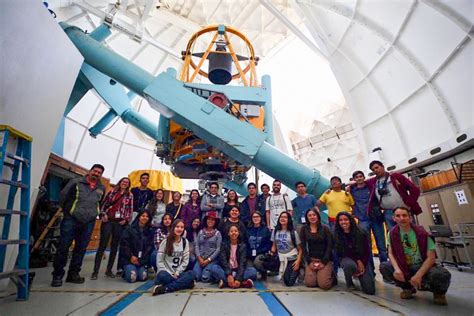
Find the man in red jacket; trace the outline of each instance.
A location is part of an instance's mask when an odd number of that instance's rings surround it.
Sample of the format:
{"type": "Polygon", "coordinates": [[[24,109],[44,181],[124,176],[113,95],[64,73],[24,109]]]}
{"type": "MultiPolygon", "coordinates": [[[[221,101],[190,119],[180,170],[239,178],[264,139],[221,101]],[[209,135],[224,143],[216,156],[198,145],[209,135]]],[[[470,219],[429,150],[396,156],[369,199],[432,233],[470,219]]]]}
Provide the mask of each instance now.
{"type": "Polygon", "coordinates": [[[434,303],[438,305],[447,305],[445,294],[450,284],[451,274],[444,268],[436,265],[435,260],[435,243],[423,227],[411,223],[410,216],[408,209],[404,207],[397,207],[394,211],[394,218],[397,224],[389,233],[387,239],[388,251],[390,262],[383,262],[380,266],[380,271],[384,279],[393,280],[397,286],[402,288],[400,295],[401,299],[411,299],[416,290],[424,290],[433,292],[434,303]]]}
{"type": "Polygon", "coordinates": [[[373,205],[374,199],[378,200],[380,206],[383,211],[384,218],[388,229],[391,229],[395,224],[393,217],[393,210],[397,207],[402,206],[407,208],[412,215],[417,215],[422,212],[421,208],[417,201],[420,194],[420,189],[402,174],[394,172],[392,173],[387,172],[382,162],[375,160],[369,164],[369,167],[375,175],[375,177],[368,180],[367,183],[371,189],[369,205],[373,205]]]}

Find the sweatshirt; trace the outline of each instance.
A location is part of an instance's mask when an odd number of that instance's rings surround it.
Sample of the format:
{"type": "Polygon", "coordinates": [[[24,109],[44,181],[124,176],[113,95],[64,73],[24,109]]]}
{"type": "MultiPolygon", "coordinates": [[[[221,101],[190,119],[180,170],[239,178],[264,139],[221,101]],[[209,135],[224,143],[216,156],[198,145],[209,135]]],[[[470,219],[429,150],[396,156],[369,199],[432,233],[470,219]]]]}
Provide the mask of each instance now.
{"type": "Polygon", "coordinates": [[[332,258],[333,243],[333,239],[332,234],[328,226],[324,225],[319,225],[317,233],[311,233],[310,229],[308,225],[304,225],[301,231],[301,237],[304,254],[305,259],[307,263],[311,263],[311,259],[317,259],[321,260],[323,264],[327,264],[332,258]]]}
{"type": "Polygon", "coordinates": [[[184,272],[189,262],[189,244],[188,240],[183,248],[184,238],[181,238],[180,244],[173,243],[173,251],[171,256],[168,256],[165,252],[167,242],[167,238],[161,243],[158,251],[157,260],[157,266],[158,272],[165,271],[172,275],[178,275],[184,272]]]}
{"type": "Polygon", "coordinates": [[[218,257],[220,250],[222,240],[222,236],[220,232],[216,229],[209,233],[203,229],[198,233],[197,239],[195,242],[195,253],[196,257],[202,257],[204,260],[209,258],[213,261],[218,257]]]}
{"type": "Polygon", "coordinates": [[[247,230],[248,239],[247,240],[247,257],[252,259],[256,256],[262,254],[268,253],[270,250],[272,245],[271,238],[271,233],[269,229],[265,226],[258,227],[249,227],[247,230]],[[252,256],[252,252],[255,248],[255,256],[252,256]]]}

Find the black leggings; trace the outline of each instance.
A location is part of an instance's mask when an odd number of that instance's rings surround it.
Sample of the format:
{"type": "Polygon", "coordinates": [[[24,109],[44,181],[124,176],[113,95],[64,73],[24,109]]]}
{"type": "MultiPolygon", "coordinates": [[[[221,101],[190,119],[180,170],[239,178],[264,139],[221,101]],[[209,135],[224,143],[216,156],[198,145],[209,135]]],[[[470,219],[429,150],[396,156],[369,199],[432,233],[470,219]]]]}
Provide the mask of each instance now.
{"type": "Polygon", "coordinates": [[[113,221],[109,220],[109,221],[101,223],[100,234],[100,241],[98,249],[96,254],[94,268],[94,273],[98,273],[104,252],[109,242],[110,237],[112,237],[111,242],[110,253],[108,262],[107,267],[107,271],[111,271],[115,260],[119,245],[122,234],[126,225],[120,225],[118,221],[113,221]]]}

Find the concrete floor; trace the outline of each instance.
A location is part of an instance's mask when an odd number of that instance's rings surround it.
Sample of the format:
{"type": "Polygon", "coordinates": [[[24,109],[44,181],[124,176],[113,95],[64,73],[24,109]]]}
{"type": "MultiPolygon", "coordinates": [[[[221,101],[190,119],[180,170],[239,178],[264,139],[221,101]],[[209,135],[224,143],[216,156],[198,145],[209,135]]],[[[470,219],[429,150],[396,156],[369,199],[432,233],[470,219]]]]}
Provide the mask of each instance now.
{"type": "Polygon", "coordinates": [[[219,290],[216,286],[198,283],[196,289],[153,297],[149,294],[153,281],[142,283],[128,284],[120,278],[113,279],[107,278],[101,273],[97,281],[89,281],[89,277],[93,266],[93,255],[87,255],[84,262],[82,275],[86,277],[86,282],[81,285],[66,283],[60,288],[53,288],[49,286],[52,268],[36,269],[36,275],[28,302],[15,302],[14,287],[9,287],[7,292],[0,293],[0,316],[30,315],[40,316],[45,315],[156,315],[300,315],[395,315],[474,315],[474,271],[459,272],[451,268],[452,283],[447,295],[449,306],[435,306],[432,302],[432,294],[428,292],[418,292],[415,299],[402,301],[399,297],[400,290],[394,286],[383,283],[377,274],[377,294],[373,296],[363,294],[359,291],[347,292],[340,272],[339,285],[327,292],[316,289],[310,289],[303,286],[285,287],[275,278],[262,282],[258,282],[255,289],[245,290],[219,290]]]}

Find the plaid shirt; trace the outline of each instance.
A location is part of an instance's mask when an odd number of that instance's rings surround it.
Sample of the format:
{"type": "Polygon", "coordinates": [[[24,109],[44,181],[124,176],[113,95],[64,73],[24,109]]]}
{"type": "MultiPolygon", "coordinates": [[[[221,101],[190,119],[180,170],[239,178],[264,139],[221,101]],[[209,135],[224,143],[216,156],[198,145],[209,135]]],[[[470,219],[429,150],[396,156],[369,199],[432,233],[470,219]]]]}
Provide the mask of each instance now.
{"type": "MultiPolygon", "coordinates": [[[[119,209],[120,213],[120,219],[130,222],[132,218],[133,208],[133,194],[129,193],[124,195],[118,209],[119,209]]],[[[102,206],[102,214],[107,214],[108,209],[113,206],[115,201],[120,198],[120,191],[110,190],[107,194],[104,199],[102,206]]]]}
{"type": "Polygon", "coordinates": [[[157,228],[155,232],[154,239],[155,248],[158,250],[160,245],[163,240],[167,238],[168,234],[169,233],[165,233],[165,231],[160,228],[157,228]]]}

